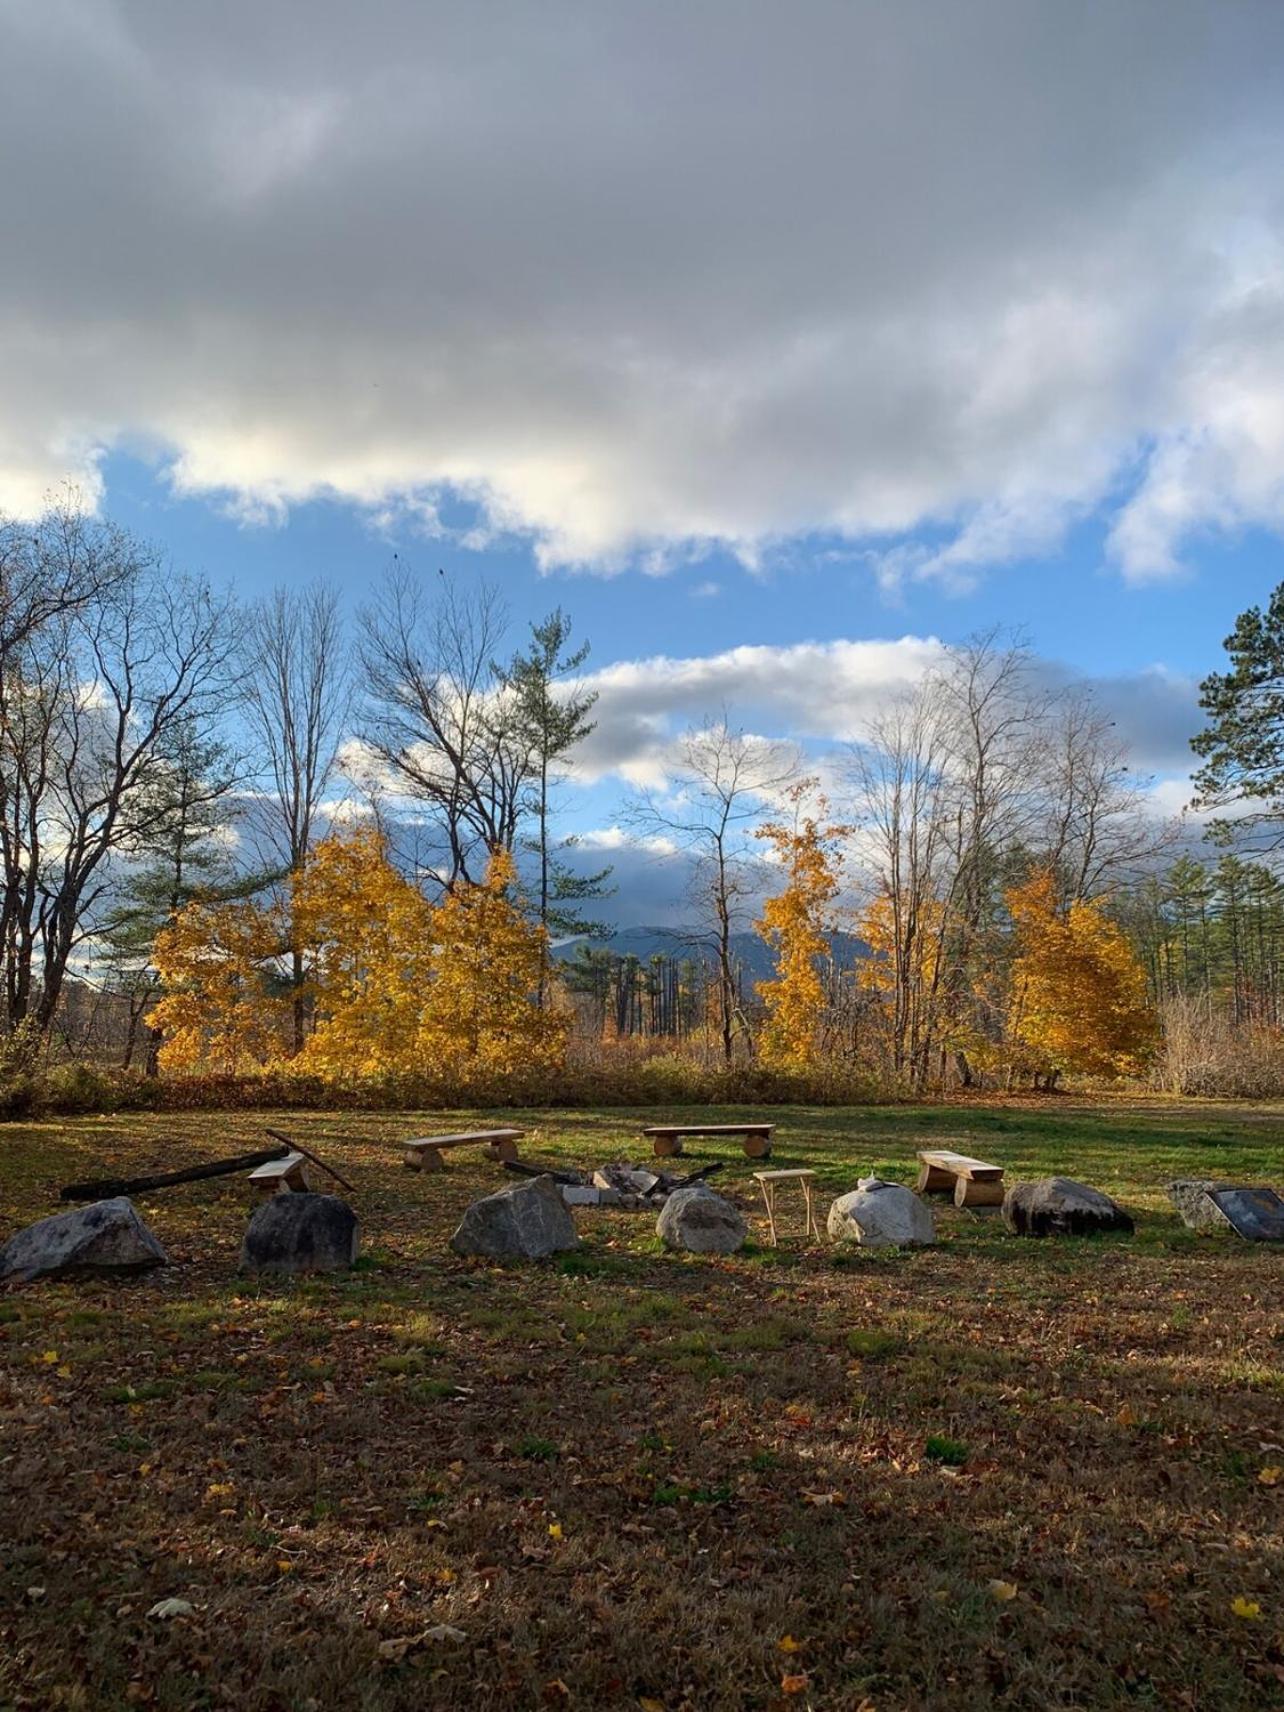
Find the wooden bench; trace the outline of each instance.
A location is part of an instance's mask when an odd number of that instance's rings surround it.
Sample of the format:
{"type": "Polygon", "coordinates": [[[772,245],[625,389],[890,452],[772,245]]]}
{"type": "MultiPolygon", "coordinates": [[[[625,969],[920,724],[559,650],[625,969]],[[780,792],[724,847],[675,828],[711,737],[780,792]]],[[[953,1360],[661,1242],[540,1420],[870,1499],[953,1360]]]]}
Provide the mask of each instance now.
{"type": "Polygon", "coordinates": [[[744,1154],[751,1158],[765,1158],[770,1156],[773,1124],[715,1124],[711,1125],[666,1126],[650,1126],[643,1129],[642,1134],[652,1139],[654,1155],[659,1158],[680,1155],[683,1151],[682,1141],[685,1137],[738,1136],[742,1138],[744,1154]]]}
{"type": "Polygon", "coordinates": [[[444,1170],[443,1153],[452,1147],[485,1146],[489,1158],[496,1161],[515,1161],[518,1157],[517,1141],[527,1132],[519,1128],[502,1128],[494,1130],[410,1139],[402,1143],[404,1164],[410,1169],[444,1170]]]}
{"type": "Polygon", "coordinates": [[[1004,1200],[1004,1168],[948,1150],[920,1150],[917,1155],[920,1162],[920,1175],[916,1186],[919,1194],[952,1193],[955,1205],[961,1207],[997,1206],[1004,1200]]]}
{"type": "Polygon", "coordinates": [[[249,1174],[249,1181],[256,1191],[266,1198],[281,1192],[307,1192],[310,1188],[303,1155],[293,1152],[278,1159],[272,1160],[260,1166],[249,1174]]]}

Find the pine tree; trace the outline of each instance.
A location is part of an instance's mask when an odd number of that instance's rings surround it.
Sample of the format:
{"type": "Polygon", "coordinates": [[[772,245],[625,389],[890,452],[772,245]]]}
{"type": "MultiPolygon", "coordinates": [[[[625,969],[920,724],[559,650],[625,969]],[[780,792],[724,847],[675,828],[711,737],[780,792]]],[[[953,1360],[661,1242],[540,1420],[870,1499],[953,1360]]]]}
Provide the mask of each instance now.
{"type": "MultiPolygon", "coordinates": [[[[590,716],[598,695],[557,687],[575,675],[589,658],[588,642],[567,653],[573,628],[570,619],[559,607],[541,622],[531,626],[531,644],[525,653],[519,653],[499,675],[512,705],[503,717],[513,719],[516,736],[529,755],[531,783],[527,808],[534,817],[538,832],[526,843],[537,859],[536,918],[546,937],[602,933],[601,926],[584,916],[578,906],[606,895],[610,867],[589,874],[577,873],[563,858],[575,845],[574,837],[554,841],[550,832],[552,794],[569,753],[596,728],[590,716]]],[[[539,992],[542,1003],[548,982],[547,954],[540,969],[539,992]]]]}

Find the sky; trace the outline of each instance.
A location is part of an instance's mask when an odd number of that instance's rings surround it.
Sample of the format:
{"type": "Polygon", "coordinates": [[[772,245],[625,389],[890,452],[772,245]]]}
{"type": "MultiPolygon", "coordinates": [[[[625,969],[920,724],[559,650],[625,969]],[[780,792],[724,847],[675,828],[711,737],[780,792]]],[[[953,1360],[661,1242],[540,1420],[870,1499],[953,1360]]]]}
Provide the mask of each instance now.
{"type": "Polygon", "coordinates": [[[1017,627],[1051,673],[1092,679],[1166,810],[1184,802],[1198,690],[1237,614],[1278,582],[1284,507],[1284,11],[1276,0],[968,0],[792,0],[488,0],[484,7],[419,0],[225,0],[215,8],[152,0],[0,0],[0,375],[0,508],[22,517],[70,481],[90,505],[157,542],[174,563],[253,593],[322,575],[355,607],[395,553],[422,575],[491,579],[505,590],[516,631],[561,604],[590,643],[601,721],[567,817],[580,831],[615,838],[622,794],[655,772],[673,731],[724,707],[750,728],[832,744],[950,643],[996,623],[1017,627]]]}

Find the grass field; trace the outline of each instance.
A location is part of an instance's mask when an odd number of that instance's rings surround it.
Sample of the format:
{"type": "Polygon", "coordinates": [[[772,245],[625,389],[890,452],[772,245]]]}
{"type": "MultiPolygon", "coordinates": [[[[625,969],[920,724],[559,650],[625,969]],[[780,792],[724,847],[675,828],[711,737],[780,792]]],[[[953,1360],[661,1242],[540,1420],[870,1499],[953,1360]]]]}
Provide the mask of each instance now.
{"type": "MultiPolygon", "coordinates": [[[[768,1247],[744,1157],[693,1142],[692,1165],[725,1157],[719,1185],[751,1211],[758,1242],[728,1262],[665,1256],[649,1216],[582,1212],[583,1251],[541,1266],[501,1269],[455,1259],[445,1242],[467,1201],[511,1179],[477,1154],[454,1153],[444,1175],[403,1172],[393,1140],[486,1116],[285,1115],[280,1121],[354,1180],[365,1255],[351,1276],[281,1285],[239,1281],[234,1267],[250,1204],[244,1180],[226,1179],[136,1198],[176,1264],[133,1283],[34,1286],[0,1299],[0,1707],[297,1709],[578,1707],[930,1709],[1147,1706],[1220,1712],[1284,1704],[1284,1300],[1284,1253],[1184,1232],[1162,1193],[1171,1175],[1212,1174],[1278,1183],[1284,1171],[1279,1114],[1232,1107],[1081,1106],[1066,1101],[1022,1108],[783,1110],[773,1164],[814,1166],[826,1201],[870,1170],[910,1181],[915,1146],[956,1137],[1018,1177],[1063,1172],[1112,1191],[1139,1220],[1133,1240],[1020,1242],[987,1217],[942,1210],[937,1249],[894,1256],[768,1247]],[[190,1602],[190,1615],[148,1616],[167,1597],[190,1602]]],[[[54,1210],[61,1182],[173,1168],[257,1145],[268,1113],[74,1120],[0,1128],[0,1233],[54,1210]]],[[[585,1165],[646,1156],[637,1125],[669,1113],[505,1113],[534,1129],[525,1156],[585,1165]]]]}

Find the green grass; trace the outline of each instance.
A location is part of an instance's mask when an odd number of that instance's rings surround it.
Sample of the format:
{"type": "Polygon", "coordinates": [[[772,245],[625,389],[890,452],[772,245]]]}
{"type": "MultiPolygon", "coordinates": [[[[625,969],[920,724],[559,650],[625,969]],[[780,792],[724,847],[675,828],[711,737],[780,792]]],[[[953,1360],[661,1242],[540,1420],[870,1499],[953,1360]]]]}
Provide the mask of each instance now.
{"type": "Polygon", "coordinates": [[[166,1169],[251,1146],[275,1122],[351,1177],[369,1263],[344,1278],[243,1281],[235,1267],[250,1203],[243,1183],[227,1178],[137,1198],[175,1266],[139,1280],[33,1286],[0,1301],[0,1708],[234,1705],[245,1712],[344,1703],[365,1712],[540,1706],[707,1708],[1076,1708],[1199,1705],[1239,1712],[1279,1701],[1284,1604],[1278,1575],[1284,1484],[1260,1476],[1283,1461],[1284,1275],[1279,1254],[1183,1230],[1162,1189],[1177,1174],[1278,1181],[1284,1125],[1275,1111],[1230,1106],[1062,1099],[1011,1106],[780,1109],[773,1165],[813,1168],[821,1206],[870,1172],[912,1182],[916,1147],[952,1145],[1004,1164],[1010,1180],[1062,1172],[1115,1193],[1138,1219],[1133,1240],[1021,1242],[993,1216],[937,1207],[937,1248],[876,1255],[801,1242],[788,1195],[780,1197],[781,1247],[770,1247],[751,1162],[732,1148],[692,1142],[689,1166],[722,1160],[715,1183],[750,1216],[752,1244],[726,1261],[665,1254],[649,1217],[604,1211],[579,1214],[584,1248],[539,1266],[490,1267],[454,1256],[447,1240],[467,1201],[510,1180],[479,1155],[456,1153],[436,1176],[401,1169],[398,1137],[502,1121],[529,1127],[525,1158],[577,1165],[646,1158],[642,1122],[761,1117],[741,1110],[139,1115],[0,1127],[0,1230],[53,1212],[61,1182],[166,1169]],[[164,1624],[145,1613],[171,1595],[192,1603],[192,1615],[164,1624]],[[393,1646],[446,1624],[466,1641],[393,1646]],[[1260,1604],[1261,1621],[1235,1617],[1236,1598],[1260,1604]]]}

